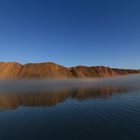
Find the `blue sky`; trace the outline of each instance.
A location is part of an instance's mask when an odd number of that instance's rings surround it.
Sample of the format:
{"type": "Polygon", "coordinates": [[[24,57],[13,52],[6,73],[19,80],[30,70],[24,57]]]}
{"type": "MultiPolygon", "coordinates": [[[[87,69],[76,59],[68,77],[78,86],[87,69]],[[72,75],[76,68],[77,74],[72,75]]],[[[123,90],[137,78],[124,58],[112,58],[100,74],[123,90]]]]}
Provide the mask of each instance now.
{"type": "Polygon", "coordinates": [[[14,61],[22,63],[37,62],[41,62],[52,61],[66,66],[85,65],[103,65],[112,67],[127,68],[140,68],[140,7],[140,0],[0,0],[0,61],[14,61]]]}

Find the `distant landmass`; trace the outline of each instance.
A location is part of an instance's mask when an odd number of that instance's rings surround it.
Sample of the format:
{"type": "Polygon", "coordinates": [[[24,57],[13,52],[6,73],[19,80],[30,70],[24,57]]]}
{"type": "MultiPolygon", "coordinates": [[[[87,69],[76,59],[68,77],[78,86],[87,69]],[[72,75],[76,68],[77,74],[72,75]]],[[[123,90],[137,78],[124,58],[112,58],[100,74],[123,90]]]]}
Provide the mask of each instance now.
{"type": "Polygon", "coordinates": [[[0,79],[10,79],[35,78],[41,78],[45,79],[50,78],[59,78],[63,79],[70,78],[86,78],[105,77],[110,77],[123,75],[134,74],[140,73],[140,70],[128,69],[123,69],[111,68],[103,66],[93,66],[87,67],[89,66],[83,66],[67,67],[50,62],[42,63],[32,63],[24,64],[24,65],[14,62],[0,62],[0,79]]]}

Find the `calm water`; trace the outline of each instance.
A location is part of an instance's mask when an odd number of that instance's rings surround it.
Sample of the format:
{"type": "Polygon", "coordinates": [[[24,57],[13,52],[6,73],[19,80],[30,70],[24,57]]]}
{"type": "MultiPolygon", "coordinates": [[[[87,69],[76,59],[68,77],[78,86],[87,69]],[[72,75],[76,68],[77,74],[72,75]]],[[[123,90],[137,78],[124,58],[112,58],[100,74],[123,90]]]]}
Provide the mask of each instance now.
{"type": "Polygon", "coordinates": [[[0,140],[58,140],[104,140],[140,140],[140,88],[139,84],[140,80],[136,80],[127,82],[126,81],[118,83],[118,81],[114,83],[111,81],[103,86],[98,86],[99,84],[92,83],[93,87],[91,86],[83,87],[78,86],[66,88],[61,88],[53,90],[34,90],[32,91],[27,89],[23,91],[21,90],[1,91],[0,96],[0,140]]]}

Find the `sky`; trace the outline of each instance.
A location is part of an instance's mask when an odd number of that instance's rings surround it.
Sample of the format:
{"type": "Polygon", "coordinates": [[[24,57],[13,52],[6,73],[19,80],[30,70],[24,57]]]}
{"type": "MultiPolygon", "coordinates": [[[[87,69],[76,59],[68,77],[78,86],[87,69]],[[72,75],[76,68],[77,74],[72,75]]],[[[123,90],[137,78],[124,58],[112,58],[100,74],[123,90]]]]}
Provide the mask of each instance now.
{"type": "Polygon", "coordinates": [[[140,0],[0,0],[0,61],[12,61],[22,63],[29,63],[46,62],[51,61],[63,65],[67,66],[84,65],[90,66],[95,65],[102,65],[111,67],[126,68],[133,68],[140,69],[140,4],[140,0]]]}

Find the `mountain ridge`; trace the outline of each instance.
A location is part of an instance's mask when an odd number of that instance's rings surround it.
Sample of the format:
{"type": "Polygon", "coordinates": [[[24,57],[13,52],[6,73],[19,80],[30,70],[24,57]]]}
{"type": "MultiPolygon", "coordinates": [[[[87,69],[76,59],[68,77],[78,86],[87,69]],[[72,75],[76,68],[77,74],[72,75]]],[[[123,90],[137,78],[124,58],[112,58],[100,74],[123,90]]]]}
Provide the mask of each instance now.
{"type": "Polygon", "coordinates": [[[66,79],[67,78],[87,78],[104,77],[108,77],[124,75],[131,74],[135,74],[140,73],[140,70],[132,69],[128,69],[112,68],[104,66],[86,66],[80,65],[72,67],[67,67],[51,62],[33,63],[22,64],[15,62],[0,62],[0,79],[13,79],[32,78],[41,78],[45,79],[50,78],[66,79]]]}

